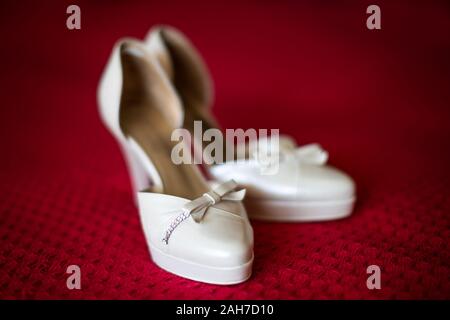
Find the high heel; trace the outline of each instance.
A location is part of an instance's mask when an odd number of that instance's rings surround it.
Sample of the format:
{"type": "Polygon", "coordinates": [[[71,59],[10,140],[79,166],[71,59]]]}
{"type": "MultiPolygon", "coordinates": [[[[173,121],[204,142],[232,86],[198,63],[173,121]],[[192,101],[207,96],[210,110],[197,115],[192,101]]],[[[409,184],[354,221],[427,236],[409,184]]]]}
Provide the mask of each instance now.
{"type": "MultiPolygon", "coordinates": [[[[219,181],[231,177],[248,189],[246,203],[251,218],[284,221],[313,221],[337,219],[347,217],[352,213],[356,195],[354,182],[350,177],[341,171],[326,164],[328,155],[319,145],[314,144],[298,147],[290,136],[280,136],[279,170],[274,174],[263,176],[257,156],[259,145],[258,141],[252,141],[244,145],[238,145],[236,149],[245,149],[245,157],[225,163],[207,167],[209,174],[219,181]]],[[[180,96],[185,110],[185,120],[183,126],[192,133],[194,128],[194,120],[202,121],[203,130],[218,127],[209,109],[212,99],[212,83],[206,67],[201,57],[190,41],[179,31],[171,27],[160,26],[150,30],[145,41],[148,48],[159,61],[164,61],[164,71],[170,73],[170,77],[180,96]]],[[[228,151],[224,148],[224,154],[228,151]]]]}
{"type": "MultiPolygon", "coordinates": [[[[138,198],[137,196],[139,191],[146,189],[151,185],[151,177],[152,175],[154,180],[157,176],[156,174],[148,174],[144,166],[137,156],[132,150],[130,146],[128,146],[124,143],[119,143],[120,149],[121,150],[126,163],[131,182],[133,197],[134,195],[135,204],[138,205],[138,198]]],[[[161,185],[158,182],[154,185],[161,185]]]]}
{"type": "Polygon", "coordinates": [[[140,42],[128,38],[118,43],[114,48],[99,85],[98,97],[101,117],[104,123],[119,143],[127,163],[134,188],[137,192],[139,212],[146,239],[152,259],[159,267],[183,277],[199,281],[218,284],[232,284],[244,281],[251,276],[253,258],[253,232],[242,203],[245,193],[233,180],[222,183],[208,183],[195,165],[175,165],[170,156],[175,142],[171,141],[171,132],[182,124],[183,114],[180,101],[174,89],[160,65],[140,42]]]}

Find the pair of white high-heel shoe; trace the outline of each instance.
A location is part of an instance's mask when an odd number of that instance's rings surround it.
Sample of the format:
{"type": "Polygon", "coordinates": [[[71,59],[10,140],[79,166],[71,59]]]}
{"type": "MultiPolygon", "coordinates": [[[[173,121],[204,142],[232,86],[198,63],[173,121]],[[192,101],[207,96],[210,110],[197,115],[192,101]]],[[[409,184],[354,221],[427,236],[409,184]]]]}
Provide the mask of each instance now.
{"type": "MultiPolygon", "coordinates": [[[[118,141],[127,162],[137,196],[141,220],[152,258],[158,266],[180,276],[199,281],[218,284],[231,284],[243,282],[251,276],[253,257],[253,231],[243,203],[244,198],[251,218],[284,221],[316,221],[342,218],[351,214],[355,198],[354,182],[345,174],[326,164],[328,154],[316,144],[299,147],[287,136],[280,137],[280,163],[276,174],[262,176],[258,161],[244,158],[207,167],[212,180],[208,182],[195,164],[174,164],[170,154],[176,143],[170,138],[174,129],[186,127],[192,133],[194,120],[201,120],[205,130],[217,126],[208,109],[212,99],[212,85],[207,69],[200,56],[190,42],[178,31],[169,27],[158,27],[151,30],[145,41],[126,39],[119,41],[114,48],[99,85],[98,95],[101,117],[104,123],[118,141]]],[[[244,146],[248,154],[255,146],[255,141],[244,146]]]]}

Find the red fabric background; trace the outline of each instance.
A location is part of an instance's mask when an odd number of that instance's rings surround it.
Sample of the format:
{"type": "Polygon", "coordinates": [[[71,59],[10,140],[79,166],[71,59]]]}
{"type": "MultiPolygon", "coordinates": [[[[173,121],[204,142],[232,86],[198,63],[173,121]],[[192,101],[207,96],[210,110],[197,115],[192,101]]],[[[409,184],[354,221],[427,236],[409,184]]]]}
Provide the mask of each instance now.
{"type": "Polygon", "coordinates": [[[82,11],[82,30],[70,31],[65,28],[66,8],[73,1],[2,1],[0,12],[1,51],[0,166],[0,298],[128,299],[189,298],[199,299],[284,298],[375,298],[450,298],[449,218],[450,164],[450,6],[444,1],[377,1],[382,11],[382,31],[369,31],[365,26],[366,8],[372,1],[334,3],[330,1],[299,3],[295,1],[228,1],[223,4],[212,1],[77,1],[82,11]],[[151,263],[133,202],[125,166],[115,142],[101,125],[97,114],[96,89],[99,77],[114,42],[123,35],[143,37],[149,27],[157,23],[172,24],[185,32],[200,49],[209,65],[216,83],[216,102],[213,110],[224,128],[280,128],[281,132],[293,135],[301,143],[319,141],[331,154],[330,162],[351,174],[358,184],[358,205],[352,218],[336,222],[295,224],[254,222],[256,259],[252,278],[243,284],[224,287],[193,282],[168,274],[151,263]],[[72,264],[80,265],[82,272],[82,291],[66,289],[66,267],[72,264]],[[366,289],[366,266],[378,264],[382,270],[382,290],[366,289]]]}

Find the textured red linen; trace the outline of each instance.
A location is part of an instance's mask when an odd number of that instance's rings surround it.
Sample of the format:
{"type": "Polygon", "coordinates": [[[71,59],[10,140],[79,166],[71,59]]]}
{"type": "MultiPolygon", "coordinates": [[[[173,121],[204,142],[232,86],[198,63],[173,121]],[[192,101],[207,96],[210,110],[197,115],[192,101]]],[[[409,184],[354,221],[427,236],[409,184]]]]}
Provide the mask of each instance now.
{"type": "Polygon", "coordinates": [[[82,30],[69,32],[65,27],[67,1],[2,1],[0,13],[1,50],[0,165],[0,298],[160,299],[165,298],[232,299],[423,298],[450,298],[449,272],[450,200],[450,147],[450,7],[445,1],[376,1],[382,11],[382,30],[370,31],[365,26],[367,6],[372,2],[227,1],[221,4],[215,1],[77,1],[82,13],[82,30]],[[101,124],[97,115],[96,90],[99,77],[115,41],[122,36],[143,37],[150,26],[159,23],[171,24],[183,30],[199,48],[209,65],[216,84],[216,101],[213,109],[224,128],[280,128],[281,132],[293,135],[299,143],[320,142],[331,154],[330,162],[353,176],[358,184],[358,202],[353,217],[341,221],[299,224],[254,222],[255,242],[254,274],[248,282],[233,286],[218,286],[199,283],[174,276],[156,267],[149,258],[124,163],[115,142],[101,124]],[[66,267],[72,264],[80,265],[82,273],[82,290],[66,289],[66,267]],[[366,268],[374,263],[382,268],[382,290],[368,290],[366,268]]]}

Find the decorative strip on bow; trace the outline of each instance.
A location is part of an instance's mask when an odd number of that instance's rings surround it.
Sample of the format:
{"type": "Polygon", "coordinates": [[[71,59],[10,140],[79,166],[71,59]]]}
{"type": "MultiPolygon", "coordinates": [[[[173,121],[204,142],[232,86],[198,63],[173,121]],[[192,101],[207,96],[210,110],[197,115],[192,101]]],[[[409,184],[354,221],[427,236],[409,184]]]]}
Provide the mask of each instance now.
{"type": "Polygon", "coordinates": [[[168,244],[169,239],[176,227],[189,217],[191,216],[196,223],[200,223],[208,209],[208,208],[224,200],[231,201],[240,201],[244,199],[245,193],[245,189],[239,189],[237,183],[233,180],[221,184],[212,190],[193,200],[184,205],[180,213],[170,224],[164,235],[162,241],[168,244]]]}

